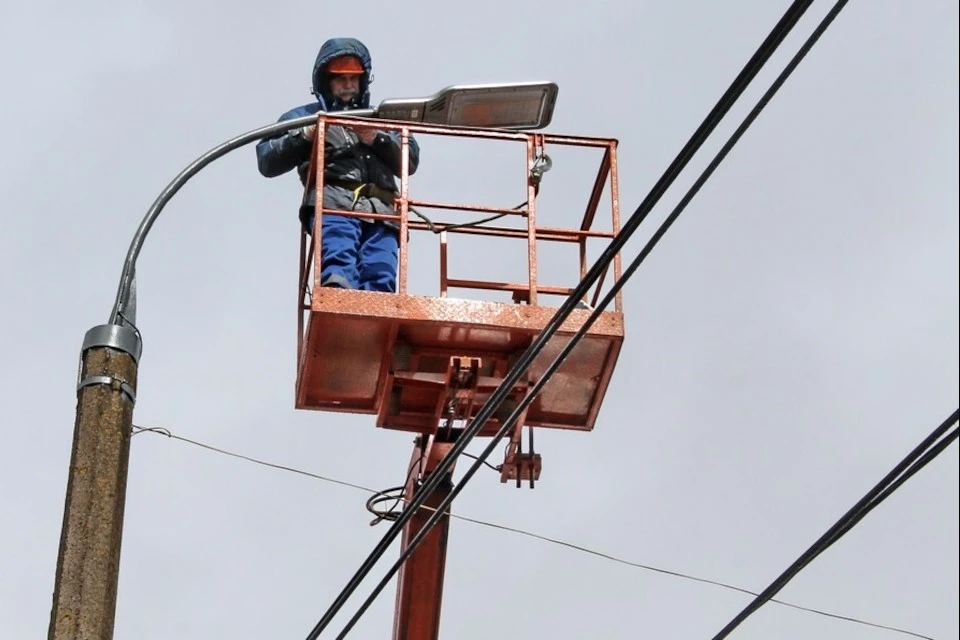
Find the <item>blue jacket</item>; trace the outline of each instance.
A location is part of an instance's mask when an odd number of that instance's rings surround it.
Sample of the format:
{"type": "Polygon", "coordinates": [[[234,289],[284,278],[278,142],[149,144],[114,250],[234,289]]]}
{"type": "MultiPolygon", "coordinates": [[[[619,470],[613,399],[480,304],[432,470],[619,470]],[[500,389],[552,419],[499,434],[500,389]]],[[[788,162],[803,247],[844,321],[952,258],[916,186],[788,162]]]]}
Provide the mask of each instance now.
{"type": "MultiPolygon", "coordinates": [[[[312,78],[312,88],[316,101],[292,109],[281,115],[278,121],[314,114],[320,111],[333,112],[351,109],[368,108],[370,103],[369,87],[373,78],[371,57],[366,46],[358,40],[351,38],[333,38],[323,44],[314,63],[312,78]],[[334,59],[343,55],[353,55],[360,59],[364,69],[357,98],[349,104],[344,104],[332,95],[326,66],[334,59]]],[[[326,182],[371,183],[395,193],[397,189],[395,178],[401,171],[401,140],[399,132],[382,132],[370,146],[362,144],[354,132],[341,126],[329,126],[325,138],[325,159],[324,178],[326,182]]],[[[292,131],[259,141],[256,148],[259,172],[266,177],[275,177],[297,168],[302,184],[306,179],[313,143],[292,131]]],[[[411,135],[409,147],[409,174],[415,173],[419,162],[419,145],[411,135]]],[[[316,195],[310,193],[306,205],[312,208],[316,195]]]]}

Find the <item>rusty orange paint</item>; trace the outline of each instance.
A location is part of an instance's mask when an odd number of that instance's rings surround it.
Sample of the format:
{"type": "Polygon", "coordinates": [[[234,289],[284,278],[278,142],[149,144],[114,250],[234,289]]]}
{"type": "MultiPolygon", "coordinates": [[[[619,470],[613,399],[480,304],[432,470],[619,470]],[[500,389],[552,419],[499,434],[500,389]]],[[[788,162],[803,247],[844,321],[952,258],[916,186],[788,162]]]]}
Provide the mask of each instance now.
{"type": "MultiPolygon", "coordinates": [[[[378,121],[378,128],[401,132],[402,146],[400,187],[394,213],[378,217],[398,219],[401,230],[397,294],[318,288],[317,276],[321,259],[318,224],[313,237],[303,236],[299,295],[297,408],[373,414],[379,427],[434,434],[437,427],[437,410],[446,392],[442,378],[452,357],[479,357],[491,373],[484,373],[472,401],[473,412],[484,403],[509,368],[553,317],[556,307],[545,304],[572,293],[574,283],[540,283],[537,272],[537,242],[572,242],[581,244],[579,273],[586,273],[586,239],[610,239],[619,229],[616,140],[495,130],[467,129],[378,121]],[[409,138],[413,134],[493,140],[519,146],[526,159],[528,205],[517,211],[497,207],[416,200],[411,194],[409,176],[409,138]],[[605,151],[580,225],[576,228],[536,228],[536,186],[530,175],[538,156],[552,146],[567,145],[600,148],[605,151]],[[437,297],[411,295],[407,292],[408,234],[425,231],[427,224],[407,219],[411,205],[487,213],[508,212],[526,221],[525,228],[468,227],[445,230],[440,247],[440,280],[437,297]],[[527,280],[517,283],[455,278],[448,273],[446,235],[456,233],[491,236],[493,242],[527,240],[527,280]],[[612,202],[609,232],[592,230],[603,191],[609,184],[612,202]],[[499,290],[512,295],[512,301],[498,302],[468,299],[472,290],[499,290]]],[[[528,409],[526,425],[577,430],[593,430],[625,336],[620,293],[612,309],[603,312],[528,409]]],[[[590,313],[576,309],[527,371],[525,385],[537,380],[590,313]]],[[[312,164],[321,167],[324,160],[323,142],[326,125],[351,123],[351,119],[321,116],[312,164]]],[[[310,170],[307,188],[322,187],[323,171],[310,170]]],[[[612,267],[614,279],[620,276],[619,254],[612,267]]],[[[482,432],[487,435],[497,429],[496,419],[482,432]]],[[[601,292],[599,283],[592,296],[594,304],[601,292]]]]}

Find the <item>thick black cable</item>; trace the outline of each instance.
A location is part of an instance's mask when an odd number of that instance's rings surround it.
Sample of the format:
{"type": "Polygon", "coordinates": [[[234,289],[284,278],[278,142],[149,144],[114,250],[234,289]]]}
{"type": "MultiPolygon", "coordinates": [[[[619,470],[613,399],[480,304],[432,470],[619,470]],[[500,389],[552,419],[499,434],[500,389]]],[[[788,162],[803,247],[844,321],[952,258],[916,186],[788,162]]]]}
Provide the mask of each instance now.
{"type": "Polygon", "coordinates": [[[618,280],[614,284],[581,327],[571,338],[527,395],[518,405],[490,444],[441,504],[436,507],[436,512],[426,521],[417,535],[409,541],[407,548],[374,590],[338,637],[343,638],[355,624],[420,542],[445,512],[465,484],[475,473],[493,451],[500,440],[531,402],[596,320],[649,254],[763,110],[814,45],[848,0],[839,0],[805,42],[712,160],[618,280]]]}
{"type": "MultiPolygon", "coordinates": [[[[870,511],[883,501],[922,468],[938,455],[960,435],[960,431],[955,429],[946,434],[944,438],[927,451],[914,465],[909,468],[892,484],[888,487],[880,494],[876,498],[865,510],[864,515],[870,511]]],[[[838,538],[843,535],[863,517],[862,515],[840,531],[835,538],[838,538]]],[[[832,545],[833,540],[829,541],[832,545]]]]}
{"type": "MultiPolygon", "coordinates": [[[[810,5],[813,0],[795,0],[741,71],[635,211],[583,279],[508,373],[503,382],[484,404],[468,427],[436,469],[415,494],[403,515],[394,523],[307,636],[307,640],[316,640],[345,602],[402,530],[406,523],[435,489],[460,454],[493,414],[541,351],[620,250],[715,128],[810,5]]],[[[497,440],[503,437],[509,425],[505,423],[498,434],[497,440]]]]}
{"type": "Polygon", "coordinates": [[[939,443],[937,442],[958,419],[960,409],[957,409],[913,450],[872,489],[845,514],[786,570],[752,601],[712,639],[722,640],[739,625],[774,596],[801,570],[837,540],[899,486],[940,453],[958,437],[956,429],[939,443]]]}
{"type": "MultiPolygon", "coordinates": [[[[493,414],[545,346],[627,241],[715,128],[810,5],[813,0],[795,0],[700,125],[648,194],[576,288],[564,302],[542,331],[506,375],[504,381],[483,405],[471,423],[428,479],[416,493],[402,516],[394,523],[307,636],[307,640],[316,640],[348,598],[401,531],[406,523],[435,489],[460,454],[493,414]]],[[[498,435],[502,438],[508,424],[504,424],[498,435]]]]}

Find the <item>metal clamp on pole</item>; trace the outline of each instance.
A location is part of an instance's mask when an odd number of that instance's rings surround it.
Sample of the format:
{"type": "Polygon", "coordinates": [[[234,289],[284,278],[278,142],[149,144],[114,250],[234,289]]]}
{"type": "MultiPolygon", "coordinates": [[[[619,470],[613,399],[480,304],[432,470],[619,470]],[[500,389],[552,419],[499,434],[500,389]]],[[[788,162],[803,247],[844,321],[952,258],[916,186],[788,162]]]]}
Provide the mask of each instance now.
{"type": "Polygon", "coordinates": [[[139,332],[128,326],[112,324],[106,324],[91,328],[85,335],[82,348],[82,353],[93,347],[107,347],[119,350],[130,355],[135,362],[139,363],[142,350],[142,342],[139,332]]]}
{"type": "Polygon", "coordinates": [[[101,385],[108,385],[122,392],[131,403],[135,405],[136,399],[136,393],[133,387],[129,383],[118,378],[102,375],[91,376],[79,382],[77,386],[77,392],[87,387],[101,385]]]}

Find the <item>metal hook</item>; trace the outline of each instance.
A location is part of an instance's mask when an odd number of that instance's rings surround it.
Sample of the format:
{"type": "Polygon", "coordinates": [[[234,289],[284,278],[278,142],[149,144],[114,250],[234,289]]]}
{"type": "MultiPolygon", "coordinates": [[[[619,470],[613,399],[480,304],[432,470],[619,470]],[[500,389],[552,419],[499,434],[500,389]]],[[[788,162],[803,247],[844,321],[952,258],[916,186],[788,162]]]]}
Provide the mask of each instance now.
{"type": "Polygon", "coordinates": [[[545,153],[541,153],[536,157],[530,172],[530,177],[533,182],[538,185],[541,181],[544,174],[552,168],[553,164],[552,159],[545,153]]]}

